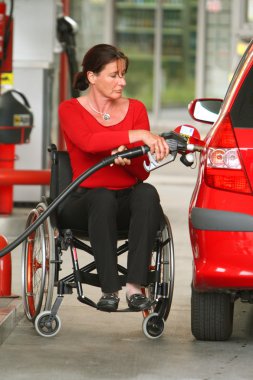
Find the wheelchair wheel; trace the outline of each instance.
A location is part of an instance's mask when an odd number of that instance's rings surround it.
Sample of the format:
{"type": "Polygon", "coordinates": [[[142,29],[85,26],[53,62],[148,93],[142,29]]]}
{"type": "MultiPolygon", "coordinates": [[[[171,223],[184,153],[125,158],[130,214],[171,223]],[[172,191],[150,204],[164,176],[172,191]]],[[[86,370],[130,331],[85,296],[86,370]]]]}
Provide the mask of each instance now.
{"type": "Polygon", "coordinates": [[[165,215],[166,224],[162,232],[162,241],[164,242],[168,239],[168,243],[164,246],[162,254],[163,254],[162,271],[162,276],[163,282],[167,283],[168,288],[167,297],[167,301],[165,311],[163,317],[165,321],[168,317],[171,307],[173,296],[174,287],[175,271],[174,248],[173,237],[171,227],[168,219],[165,215]]]}
{"type": "Polygon", "coordinates": [[[45,311],[41,313],[36,317],[34,325],[36,330],[38,334],[44,337],[52,337],[56,335],[59,331],[61,327],[61,321],[57,314],[53,316],[50,311],[45,311]]]}
{"type": "MultiPolygon", "coordinates": [[[[149,297],[153,302],[152,313],[159,313],[159,316],[165,321],[168,317],[171,307],[173,297],[174,285],[175,270],[174,253],[174,248],[172,232],[168,218],[165,215],[165,225],[162,231],[161,230],[160,244],[166,243],[161,250],[161,257],[160,278],[159,285],[160,289],[155,289],[155,284],[150,284],[148,288],[149,297]]],[[[156,265],[155,261],[156,255],[155,251],[152,257],[151,268],[153,265],[154,269],[156,265]]],[[[147,317],[147,313],[144,313],[144,317],[147,317]]]]}
{"type": "MultiPolygon", "coordinates": [[[[51,307],[53,294],[55,270],[55,244],[53,230],[49,218],[47,218],[36,230],[30,233],[30,234],[23,243],[22,250],[22,291],[25,314],[30,321],[34,321],[41,310],[49,310],[51,307]]],[[[38,219],[41,214],[45,211],[47,207],[44,203],[39,203],[36,208],[31,211],[28,217],[26,227],[27,228],[38,219]]]]}
{"type": "Polygon", "coordinates": [[[162,334],[164,330],[164,320],[160,317],[159,317],[158,313],[151,313],[143,320],[143,324],[142,326],[145,336],[151,339],[155,339],[159,338],[162,334]]]}

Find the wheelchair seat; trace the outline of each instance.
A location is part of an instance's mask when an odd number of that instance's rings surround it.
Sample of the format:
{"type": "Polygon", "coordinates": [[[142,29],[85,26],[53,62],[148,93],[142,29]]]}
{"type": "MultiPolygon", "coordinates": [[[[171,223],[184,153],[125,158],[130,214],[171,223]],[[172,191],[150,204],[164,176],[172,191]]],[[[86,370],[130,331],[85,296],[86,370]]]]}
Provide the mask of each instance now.
{"type": "MultiPolygon", "coordinates": [[[[22,248],[22,288],[25,314],[28,319],[35,324],[36,331],[43,336],[53,336],[57,334],[61,324],[57,312],[65,294],[73,294],[73,289],[77,289],[77,300],[96,309],[98,304],[84,295],[82,284],[87,284],[100,287],[92,248],[90,244],[87,231],[82,230],[62,229],[58,219],[58,212],[65,205],[63,200],[56,210],[33,232],[24,240],[22,248]],[[60,279],[60,274],[64,251],[70,251],[73,264],[73,272],[60,279]],[[77,250],[88,254],[90,262],[79,269],[77,250]],[[54,287],[57,287],[57,296],[55,301],[52,305],[54,287]]],[[[143,332],[148,338],[155,339],[162,335],[164,327],[164,321],[168,318],[172,301],[174,285],[174,252],[173,239],[169,221],[165,215],[165,224],[157,233],[150,261],[148,286],[142,289],[152,301],[152,309],[143,311],[143,332]]],[[[55,145],[51,145],[49,150],[51,155],[51,172],[50,195],[48,199],[43,198],[41,202],[29,213],[26,226],[28,227],[36,221],[52,201],[67,188],[72,181],[72,172],[69,155],[66,151],[58,151],[55,145]]],[[[119,231],[117,254],[119,256],[128,251],[127,231],[119,231]]],[[[118,269],[121,286],[126,286],[127,269],[118,263],[118,269]]],[[[128,308],[116,311],[130,311],[128,308]]]]}
{"type": "MultiPolygon", "coordinates": [[[[50,149],[52,161],[51,169],[50,192],[50,201],[54,200],[61,193],[71,184],[72,180],[72,169],[69,155],[67,151],[57,151],[56,146],[52,145],[49,149],[50,149]]],[[[85,240],[89,240],[88,231],[83,229],[75,229],[71,228],[74,235],[85,240]]],[[[118,240],[127,239],[128,235],[128,230],[118,230],[118,240]]],[[[57,226],[60,222],[57,215],[64,207],[65,201],[61,202],[56,211],[55,216],[58,220],[57,226]]]]}

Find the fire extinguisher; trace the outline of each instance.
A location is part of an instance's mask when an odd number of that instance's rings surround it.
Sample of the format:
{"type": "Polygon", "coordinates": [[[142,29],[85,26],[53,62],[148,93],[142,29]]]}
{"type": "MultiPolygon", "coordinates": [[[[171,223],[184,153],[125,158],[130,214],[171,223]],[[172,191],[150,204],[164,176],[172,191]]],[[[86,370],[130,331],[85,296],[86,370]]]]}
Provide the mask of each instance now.
{"type": "MultiPolygon", "coordinates": [[[[31,110],[30,105],[25,95],[18,91],[14,90],[10,90],[0,95],[0,170],[14,169],[15,155],[15,144],[21,144],[28,143],[30,138],[30,134],[33,127],[33,114],[31,110]]],[[[11,214],[13,207],[13,185],[6,185],[0,185],[0,214],[11,214]]]]}

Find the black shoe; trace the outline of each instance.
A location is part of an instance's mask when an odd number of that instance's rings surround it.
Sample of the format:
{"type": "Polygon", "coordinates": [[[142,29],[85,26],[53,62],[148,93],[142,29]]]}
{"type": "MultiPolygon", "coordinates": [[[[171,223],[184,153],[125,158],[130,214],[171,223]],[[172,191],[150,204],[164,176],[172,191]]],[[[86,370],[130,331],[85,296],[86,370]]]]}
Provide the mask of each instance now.
{"type": "Polygon", "coordinates": [[[126,294],[126,298],[128,305],[128,306],[131,310],[138,311],[149,309],[151,307],[151,303],[149,299],[143,294],[134,294],[129,297],[126,294]]]}
{"type": "Polygon", "coordinates": [[[105,293],[100,299],[97,304],[97,309],[104,311],[111,312],[116,311],[118,307],[119,301],[119,299],[116,294],[112,293],[105,293]]]}

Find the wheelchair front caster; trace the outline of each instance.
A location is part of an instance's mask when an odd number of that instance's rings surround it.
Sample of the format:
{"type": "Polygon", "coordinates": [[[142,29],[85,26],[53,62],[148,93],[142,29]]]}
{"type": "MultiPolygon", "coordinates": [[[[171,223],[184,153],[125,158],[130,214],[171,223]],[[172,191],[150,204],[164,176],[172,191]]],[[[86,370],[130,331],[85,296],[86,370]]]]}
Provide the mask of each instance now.
{"type": "Polygon", "coordinates": [[[38,334],[44,337],[52,337],[56,335],[59,331],[61,327],[61,321],[58,315],[52,315],[50,311],[45,311],[37,315],[34,324],[35,328],[38,334]]]}
{"type": "Polygon", "coordinates": [[[142,326],[145,336],[151,339],[155,339],[159,338],[162,334],[164,330],[164,320],[160,317],[159,317],[158,313],[151,313],[143,320],[143,324],[142,326]]]}

